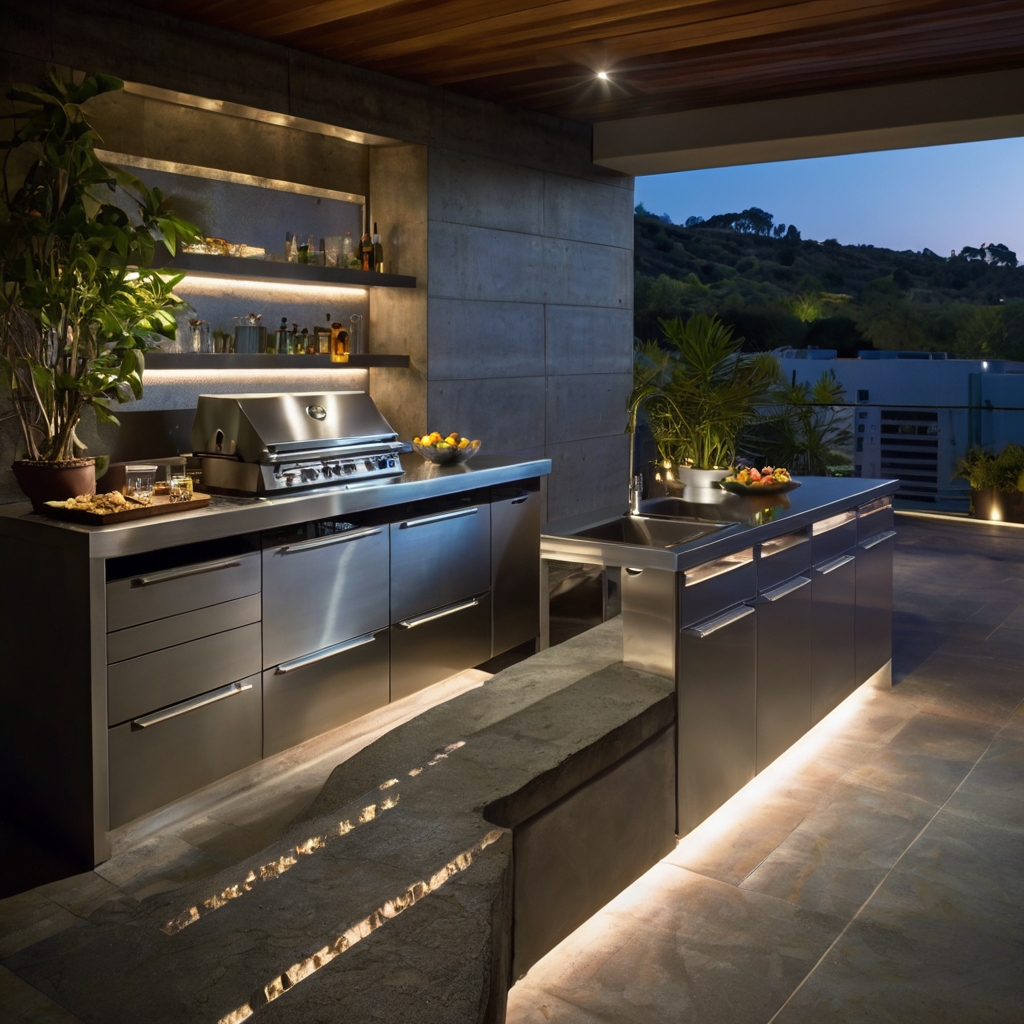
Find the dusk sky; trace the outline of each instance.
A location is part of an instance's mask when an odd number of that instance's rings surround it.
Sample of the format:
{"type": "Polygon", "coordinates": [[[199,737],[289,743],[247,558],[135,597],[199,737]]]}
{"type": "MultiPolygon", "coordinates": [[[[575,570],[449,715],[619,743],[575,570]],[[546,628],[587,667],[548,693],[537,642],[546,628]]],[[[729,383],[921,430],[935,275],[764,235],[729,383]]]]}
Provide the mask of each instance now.
{"type": "Polygon", "coordinates": [[[794,223],[806,239],[836,238],[842,244],[872,244],[899,250],[929,248],[944,257],[966,245],[1005,243],[1024,263],[1024,137],[976,143],[714,169],[644,177],[636,180],[636,201],[655,214],[668,213],[677,224],[691,215],[709,216],[756,206],[774,215],[776,222],[794,223]]]}

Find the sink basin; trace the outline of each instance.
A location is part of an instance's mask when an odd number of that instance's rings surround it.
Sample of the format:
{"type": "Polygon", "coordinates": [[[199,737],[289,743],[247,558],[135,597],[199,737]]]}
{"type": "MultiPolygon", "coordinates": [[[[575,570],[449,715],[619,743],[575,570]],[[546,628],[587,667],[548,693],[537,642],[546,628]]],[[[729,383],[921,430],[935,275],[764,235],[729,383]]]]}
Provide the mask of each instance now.
{"type": "Polygon", "coordinates": [[[692,520],[696,519],[722,523],[744,523],[748,525],[759,525],[774,518],[771,510],[777,508],[785,509],[791,506],[786,494],[754,496],[744,496],[722,492],[722,499],[712,503],[695,502],[678,496],[664,496],[646,499],[639,504],[641,516],[661,518],[692,520]]]}
{"type": "Polygon", "coordinates": [[[659,548],[670,548],[696,539],[724,528],[726,524],[671,521],[640,516],[623,516],[575,533],[577,537],[636,546],[659,548]]]}

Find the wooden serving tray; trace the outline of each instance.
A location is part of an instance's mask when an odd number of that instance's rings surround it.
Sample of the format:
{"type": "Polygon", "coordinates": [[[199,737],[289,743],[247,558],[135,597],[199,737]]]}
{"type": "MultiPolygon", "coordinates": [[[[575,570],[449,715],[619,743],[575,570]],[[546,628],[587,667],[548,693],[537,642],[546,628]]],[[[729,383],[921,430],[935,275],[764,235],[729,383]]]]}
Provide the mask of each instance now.
{"type": "Polygon", "coordinates": [[[191,501],[172,503],[167,495],[153,496],[151,505],[135,507],[121,511],[103,514],[81,510],[56,507],[45,505],[45,511],[47,515],[60,520],[93,526],[101,526],[153,517],[190,511],[206,507],[211,503],[211,495],[194,492],[191,501]]]}

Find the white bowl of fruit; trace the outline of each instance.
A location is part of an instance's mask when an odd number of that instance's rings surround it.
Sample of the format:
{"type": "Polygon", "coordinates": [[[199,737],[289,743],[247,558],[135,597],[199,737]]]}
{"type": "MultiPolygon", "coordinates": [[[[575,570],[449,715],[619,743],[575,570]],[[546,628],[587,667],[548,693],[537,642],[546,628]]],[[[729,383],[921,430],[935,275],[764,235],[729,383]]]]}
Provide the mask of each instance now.
{"type": "Polygon", "coordinates": [[[786,468],[766,466],[760,469],[754,466],[744,466],[738,468],[720,483],[723,488],[734,493],[747,494],[765,494],[780,493],[800,487],[800,483],[792,479],[786,468]]]}
{"type": "Polygon", "coordinates": [[[439,465],[461,464],[466,462],[479,451],[481,444],[480,440],[471,440],[453,432],[446,436],[435,431],[419,437],[414,437],[412,443],[414,450],[426,460],[439,465]]]}

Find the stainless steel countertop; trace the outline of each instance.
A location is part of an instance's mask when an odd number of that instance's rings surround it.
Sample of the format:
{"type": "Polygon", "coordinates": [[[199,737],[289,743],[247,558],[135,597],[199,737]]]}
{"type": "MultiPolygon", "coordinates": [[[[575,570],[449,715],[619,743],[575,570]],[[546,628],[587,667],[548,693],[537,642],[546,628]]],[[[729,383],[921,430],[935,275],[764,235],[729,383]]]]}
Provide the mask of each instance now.
{"type": "Polygon", "coordinates": [[[869,480],[853,478],[805,477],[797,489],[781,495],[749,497],[725,493],[721,501],[693,508],[699,519],[728,522],[728,526],[707,535],[671,548],[645,547],[613,543],[574,536],[579,532],[628,513],[628,504],[610,506],[573,517],[550,522],[542,526],[541,553],[543,558],[594,564],[663,569],[677,572],[738,551],[886,495],[894,494],[899,484],[898,480],[869,480]]]}
{"type": "Polygon", "coordinates": [[[90,558],[110,558],[322,519],[546,475],[552,470],[550,459],[519,460],[514,458],[480,455],[465,465],[442,467],[429,464],[416,454],[401,456],[405,473],[402,477],[345,486],[332,487],[271,498],[215,498],[207,509],[106,526],[86,526],[59,521],[34,514],[28,502],[0,505],[0,535],[21,537],[84,553],[90,558]]]}

